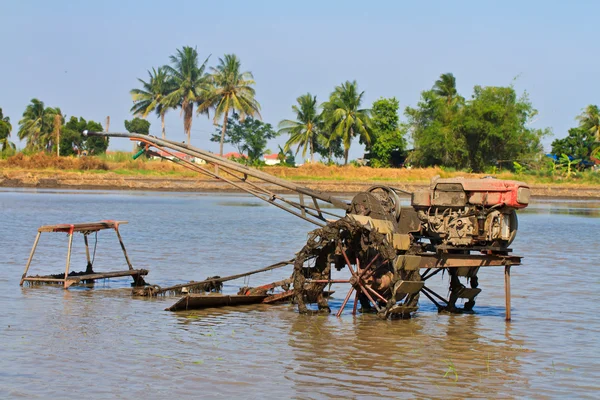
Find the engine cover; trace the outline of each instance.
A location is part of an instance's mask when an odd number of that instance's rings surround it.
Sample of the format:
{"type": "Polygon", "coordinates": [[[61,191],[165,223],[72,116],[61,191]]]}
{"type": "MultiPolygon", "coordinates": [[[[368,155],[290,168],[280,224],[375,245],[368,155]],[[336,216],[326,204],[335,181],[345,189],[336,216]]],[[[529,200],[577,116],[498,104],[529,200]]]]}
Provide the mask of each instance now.
{"type": "Polygon", "coordinates": [[[453,246],[473,246],[506,248],[515,237],[518,223],[515,210],[526,207],[529,203],[530,197],[530,190],[528,185],[523,182],[491,178],[475,179],[456,178],[444,179],[434,178],[428,190],[416,191],[412,197],[412,206],[417,212],[423,226],[423,231],[434,245],[443,244],[453,246]]]}

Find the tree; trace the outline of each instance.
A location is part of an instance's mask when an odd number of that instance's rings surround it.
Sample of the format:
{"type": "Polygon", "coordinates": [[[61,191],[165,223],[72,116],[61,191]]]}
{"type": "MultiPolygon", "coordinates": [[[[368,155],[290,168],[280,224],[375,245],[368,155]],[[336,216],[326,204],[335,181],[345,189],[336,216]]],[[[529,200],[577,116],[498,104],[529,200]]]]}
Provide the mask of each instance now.
{"type": "Polygon", "coordinates": [[[134,116],[146,118],[150,112],[154,112],[161,118],[161,126],[162,138],[166,139],[165,124],[165,115],[169,108],[165,104],[165,99],[168,94],[172,92],[174,88],[173,81],[169,76],[165,67],[159,67],[157,71],[155,68],[148,72],[149,78],[148,82],[138,78],[138,80],[142,85],[142,89],[133,89],[130,91],[134,104],[131,109],[134,116]]]}
{"type": "Polygon", "coordinates": [[[220,57],[218,67],[211,67],[211,88],[204,99],[199,101],[197,113],[205,112],[214,107],[214,122],[216,126],[219,119],[224,118],[221,126],[220,155],[222,156],[229,115],[230,112],[237,114],[240,121],[243,122],[246,117],[253,117],[257,116],[261,119],[260,112],[260,106],[255,97],[255,89],[252,87],[255,83],[251,72],[241,72],[241,63],[235,54],[227,54],[221,59],[220,57]]]}
{"type": "MultiPolygon", "coordinates": [[[[247,154],[247,164],[257,164],[266,149],[267,141],[277,136],[271,125],[250,117],[248,117],[243,120],[235,113],[228,119],[224,142],[231,144],[235,147],[240,154],[247,154]]],[[[220,142],[222,135],[222,126],[218,126],[215,134],[209,139],[213,142],[220,142]]]]}
{"type": "Polygon", "coordinates": [[[548,130],[534,129],[528,127],[530,122],[537,114],[526,94],[519,98],[513,87],[487,87],[475,86],[473,97],[464,108],[456,126],[456,130],[466,145],[468,162],[465,166],[477,172],[483,171],[486,166],[494,165],[501,161],[505,162],[522,161],[531,161],[542,152],[541,138],[549,133],[548,130]]]}
{"type": "Polygon", "coordinates": [[[335,89],[330,96],[329,101],[323,104],[323,117],[326,129],[330,132],[330,141],[337,137],[341,137],[344,147],[344,160],[345,166],[348,162],[348,155],[352,140],[357,136],[359,136],[361,143],[369,144],[371,140],[371,131],[370,110],[360,108],[365,91],[359,93],[357,82],[346,81],[335,89]]]}
{"type": "Polygon", "coordinates": [[[514,161],[532,160],[542,151],[541,138],[549,133],[549,129],[533,129],[528,126],[537,113],[531,104],[526,94],[518,98],[513,87],[486,87],[476,86],[471,100],[464,102],[457,93],[453,99],[460,99],[449,104],[447,98],[441,96],[434,90],[422,92],[421,99],[416,108],[407,107],[406,111],[415,149],[411,155],[411,161],[420,166],[438,165],[456,168],[465,168],[479,172],[502,161],[512,166],[514,161]]]}
{"type": "Polygon", "coordinates": [[[293,105],[292,109],[296,114],[296,120],[283,120],[278,124],[279,134],[284,133],[291,135],[284,147],[284,153],[287,153],[291,146],[297,145],[296,156],[300,149],[303,148],[302,155],[303,159],[305,158],[307,149],[309,149],[311,162],[314,163],[314,156],[317,139],[321,135],[320,130],[322,123],[322,117],[318,110],[316,96],[307,93],[297,98],[297,105],[293,105]]]}
{"type": "Polygon", "coordinates": [[[415,148],[409,157],[411,162],[418,166],[425,167],[439,165],[460,168],[466,164],[466,151],[464,139],[458,135],[454,128],[456,117],[448,118],[448,106],[445,99],[436,94],[432,89],[421,93],[421,98],[416,108],[406,107],[405,112],[415,148]]]}
{"type": "Polygon", "coordinates": [[[596,105],[589,105],[583,110],[582,114],[577,117],[577,119],[580,123],[580,127],[589,131],[594,135],[597,141],[600,141],[600,108],[596,105]]]}
{"type": "Polygon", "coordinates": [[[8,140],[10,136],[12,130],[12,126],[10,122],[10,118],[8,116],[4,117],[3,112],[1,107],[0,110],[0,144],[2,151],[9,149],[15,150],[15,144],[8,140]]]}
{"type": "Polygon", "coordinates": [[[105,153],[109,143],[109,138],[94,136],[87,136],[85,137],[81,134],[86,130],[94,132],[100,132],[104,130],[101,124],[91,120],[87,121],[82,117],[79,118],[72,116],[61,130],[60,149],[60,156],[80,155],[84,152],[90,155],[97,155],[105,153]]]}
{"type": "Polygon", "coordinates": [[[590,157],[596,146],[595,141],[595,134],[588,129],[581,127],[578,127],[569,129],[567,137],[555,140],[551,143],[552,153],[558,157],[565,154],[576,159],[586,160],[590,160],[590,157]]]}
{"type": "Polygon", "coordinates": [[[24,111],[22,118],[19,122],[19,127],[18,136],[20,140],[27,140],[27,148],[33,150],[40,150],[48,148],[54,142],[52,136],[54,120],[54,116],[61,113],[60,108],[45,107],[44,103],[34,97],[24,111]]]}
{"type": "Polygon", "coordinates": [[[343,145],[341,137],[337,137],[331,133],[326,131],[322,126],[320,130],[321,134],[317,138],[315,145],[315,152],[320,155],[323,159],[327,159],[327,164],[332,164],[334,158],[338,159],[344,157],[344,152],[343,145]]]}
{"type": "Polygon", "coordinates": [[[385,167],[394,164],[398,165],[400,160],[392,161],[392,154],[401,159],[406,147],[406,140],[404,139],[405,129],[401,130],[399,126],[399,115],[398,117],[399,101],[395,98],[381,98],[373,103],[371,111],[372,132],[371,143],[367,148],[371,162],[371,166],[378,167],[385,167]]]}
{"type": "Polygon", "coordinates": [[[193,112],[194,103],[203,101],[208,90],[209,77],[205,72],[206,65],[208,58],[199,66],[197,49],[186,46],[181,49],[178,49],[175,55],[170,56],[171,66],[168,65],[163,67],[170,76],[172,80],[172,91],[162,99],[162,103],[164,107],[173,108],[181,107],[184,120],[184,131],[187,136],[187,143],[190,144],[193,112]]]}
{"type": "Polygon", "coordinates": [[[432,90],[436,95],[446,98],[447,105],[451,105],[455,101],[458,96],[458,93],[456,87],[456,79],[452,73],[446,73],[441,75],[439,79],[435,83],[432,90]]]}
{"type": "Polygon", "coordinates": [[[151,126],[150,122],[144,119],[139,118],[135,118],[130,121],[126,120],[125,119],[124,123],[126,130],[131,133],[137,133],[147,135],[149,134],[150,126],[151,126]]]}

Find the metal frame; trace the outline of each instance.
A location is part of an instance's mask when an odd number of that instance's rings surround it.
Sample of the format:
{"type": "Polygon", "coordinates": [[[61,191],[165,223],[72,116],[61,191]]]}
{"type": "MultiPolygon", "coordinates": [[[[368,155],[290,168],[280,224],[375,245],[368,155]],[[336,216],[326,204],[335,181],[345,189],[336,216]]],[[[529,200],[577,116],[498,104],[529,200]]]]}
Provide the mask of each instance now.
{"type": "Polygon", "coordinates": [[[131,263],[121,236],[119,232],[119,226],[128,223],[127,221],[116,221],[108,220],[99,222],[72,224],[46,225],[39,228],[23,274],[20,283],[20,287],[25,282],[62,283],[64,289],[68,289],[71,285],[85,281],[91,281],[116,277],[131,276],[137,286],[145,284],[142,276],[148,275],[148,271],[144,269],[134,269],[131,263]],[[87,236],[91,233],[100,231],[106,229],[114,229],[117,236],[126,261],[129,269],[125,271],[105,272],[94,273],[88,270],[85,274],[74,276],[69,276],[73,238],[73,234],[78,232],[83,234],[86,251],[86,256],[89,268],[91,261],[87,236]],[[65,269],[64,278],[56,278],[52,276],[27,276],[42,232],[60,232],[68,234],[68,245],[65,269]]]}

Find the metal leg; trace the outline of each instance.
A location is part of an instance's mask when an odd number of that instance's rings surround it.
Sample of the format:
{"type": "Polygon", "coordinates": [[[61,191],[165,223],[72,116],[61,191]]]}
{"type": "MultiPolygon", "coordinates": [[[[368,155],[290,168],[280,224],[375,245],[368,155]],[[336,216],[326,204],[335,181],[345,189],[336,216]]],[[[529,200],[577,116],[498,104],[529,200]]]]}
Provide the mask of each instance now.
{"type": "Polygon", "coordinates": [[[90,256],[88,240],[88,235],[84,233],[84,239],[86,254],[87,261],[86,272],[90,274],[93,273],[92,268],[91,260],[90,256]]]}
{"type": "Polygon", "coordinates": [[[130,261],[120,234],[118,228],[115,228],[115,231],[117,235],[119,241],[127,263],[130,270],[133,270],[133,267],[130,261]]]}
{"type": "Polygon", "coordinates": [[[20,282],[20,286],[22,286],[33,258],[36,249],[41,233],[42,232],[38,232],[28,259],[22,278],[20,282]]]}
{"type": "Polygon", "coordinates": [[[67,256],[65,273],[64,280],[64,289],[67,289],[70,285],[67,280],[69,272],[72,246],[73,236],[73,232],[69,233],[68,250],[67,256]]]}
{"type": "Polygon", "coordinates": [[[505,291],[506,313],[506,321],[511,321],[511,302],[510,281],[510,270],[511,266],[507,265],[506,267],[505,265],[505,291]]]}

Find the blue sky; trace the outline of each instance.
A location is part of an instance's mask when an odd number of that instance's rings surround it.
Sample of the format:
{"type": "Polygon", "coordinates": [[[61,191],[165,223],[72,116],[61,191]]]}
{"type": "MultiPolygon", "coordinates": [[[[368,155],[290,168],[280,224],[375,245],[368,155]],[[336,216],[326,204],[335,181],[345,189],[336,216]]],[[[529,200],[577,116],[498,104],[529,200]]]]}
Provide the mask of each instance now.
{"type": "MultiPolygon", "coordinates": [[[[366,108],[377,98],[396,96],[403,107],[416,105],[421,91],[430,88],[441,73],[452,72],[456,76],[459,92],[469,99],[474,85],[508,85],[518,76],[514,86],[520,92],[527,91],[539,114],[532,127],[551,127],[555,137],[545,140],[546,148],[554,138],[564,137],[584,106],[599,103],[600,84],[597,78],[599,61],[597,16],[600,10],[600,2],[518,1],[441,1],[419,2],[383,1],[225,1],[221,2],[183,1],[172,2],[146,1],[0,1],[0,38],[2,49],[0,68],[0,106],[11,119],[15,139],[19,119],[30,98],[38,97],[49,106],[60,107],[64,113],[102,122],[110,114],[112,131],[124,131],[123,120],[131,118],[129,111],[132,104],[129,90],[137,86],[137,77],[146,78],[146,69],[168,63],[168,56],[184,45],[196,46],[202,59],[212,54],[210,64],[226,53],[235,53],[241,58],[243,69],[253,72],[264,121],[277,125],[280,120],[293,117],[291,110],[297,96],[310,91],[322,102],[340,82],[356,79],[365,92],[366,108]]],[[[218,152],[218,145],[207,140],[215,128],[205,116],[193,120],[192,145],[218,152]]],[[[176,140],[184,140],[180,111],[171,111],[167,117],[167,136],[176,140]]],[[[126,141],[112,140],[111,149],[131,149],[126,141]]],[[[150,117],[152,134],[160,134],[160,120],[150,117]]],[[[353,159],[362,155],[360,145],[354,142],[350,155],[353,159]]],[[[268,144],[273,151],[286,138],[280,138],[268,144]]]]}

